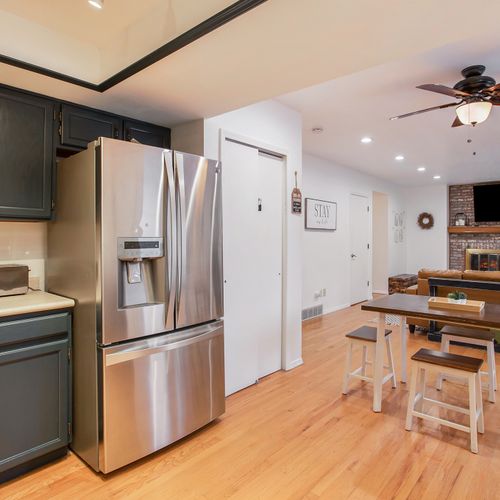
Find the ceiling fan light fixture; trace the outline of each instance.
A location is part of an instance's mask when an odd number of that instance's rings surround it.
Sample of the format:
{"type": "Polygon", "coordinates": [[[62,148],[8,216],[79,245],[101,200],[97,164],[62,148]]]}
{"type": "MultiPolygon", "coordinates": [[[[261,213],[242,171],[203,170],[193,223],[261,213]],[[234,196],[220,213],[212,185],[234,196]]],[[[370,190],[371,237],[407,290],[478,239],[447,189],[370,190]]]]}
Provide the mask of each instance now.
{"type": "Polygon", "coordinates": [[[462,124],[467,125],[475,125],[484,122],[488,117],[492,108],[492,104],[491,102],[479,100],[467,103],[461,105],[456,108],[456,113],[458,117],[462,124]]]}
{"type": "Polygon", "coordinates": [[[88,0],[88,3],[93,7],[100,10],[104,7],[103,6],[104,0],[88,0]]]}

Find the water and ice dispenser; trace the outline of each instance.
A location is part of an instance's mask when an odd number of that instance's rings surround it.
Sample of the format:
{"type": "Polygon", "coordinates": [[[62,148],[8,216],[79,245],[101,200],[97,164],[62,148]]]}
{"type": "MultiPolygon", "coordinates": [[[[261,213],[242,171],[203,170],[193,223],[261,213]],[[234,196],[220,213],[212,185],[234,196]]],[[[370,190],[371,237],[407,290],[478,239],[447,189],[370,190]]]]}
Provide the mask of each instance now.
{"type": "Polygon", "coordinates": [[[164,256],[164,249],[163,238],[157,238],[125,237],[123,238],[118,238],[118,248],[117,253],[120,268],[118,273],[119,285],[119,306],[120,308],[150,304],[154,304],[162,300],[158,295],[158,284],[155,279],[158,274],[156,267],[158,266],[157,260],[164,256]]]}

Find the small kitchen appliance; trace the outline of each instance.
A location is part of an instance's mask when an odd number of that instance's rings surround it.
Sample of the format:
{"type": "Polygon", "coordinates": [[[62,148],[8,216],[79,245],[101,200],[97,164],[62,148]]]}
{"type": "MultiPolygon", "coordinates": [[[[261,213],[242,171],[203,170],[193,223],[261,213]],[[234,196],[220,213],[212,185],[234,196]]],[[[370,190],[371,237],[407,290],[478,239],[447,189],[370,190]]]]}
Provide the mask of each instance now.
{"type": "Polygon", "coordinates": [[[28,281],[29,270],[28,266],[15,264],[6,264],[4,265],[0,265],[0,296],[18,295],[27,293],[29,280],[28,281]]]}

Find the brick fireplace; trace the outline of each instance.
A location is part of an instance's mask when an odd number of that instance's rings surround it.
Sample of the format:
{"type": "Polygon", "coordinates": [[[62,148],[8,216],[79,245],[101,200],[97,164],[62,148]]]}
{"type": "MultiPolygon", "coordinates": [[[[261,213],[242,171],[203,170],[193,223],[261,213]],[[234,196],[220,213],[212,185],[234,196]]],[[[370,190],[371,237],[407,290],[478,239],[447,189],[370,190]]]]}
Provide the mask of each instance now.
{"type": "MultiPolygon", "coordinates": [[[[488,254],[498,254],[500,251],[500,233],[496,232],[500,226],[500,222],[481,223],[481,226],[475,224],[474,213],[473,184],[461,185],[449,186],[449,223],[450,229],[449,240],[449,268],[463,270],[467,269],[467,250],[476,249],[478,257],[469,258],[470,267],[478,265],[478,270],[486,270],[486,266],[493,266],[494,258],[489,259],[488,254]],[[464,213],[467,220],[467,227],[463,229],[465,232],[451,232],[455,227],[455,216],[459,213],[464,213]],[[486,258],[481,256],[486,254],[486,258]]],[[[462,229],[462,228],[456,228],[457,231],[462,229]]]]}

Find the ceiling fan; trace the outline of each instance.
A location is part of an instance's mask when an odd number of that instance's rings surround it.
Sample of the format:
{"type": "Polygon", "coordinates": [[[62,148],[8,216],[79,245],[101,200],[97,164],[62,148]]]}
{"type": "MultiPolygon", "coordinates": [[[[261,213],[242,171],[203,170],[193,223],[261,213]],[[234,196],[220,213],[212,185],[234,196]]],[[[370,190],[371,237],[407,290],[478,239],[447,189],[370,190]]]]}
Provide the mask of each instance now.
{"type": "Polygon", "coordinates": [[[420,110],[402,115],[391,117],[390,120],[395,120],[439,109],[451,107],[456,107],[456,117],[451,126],[456,127],[463,125],[475,125],[486,120],[488,117],[493,105],[500,105],[500,84],[496,84],[496,80],[483,74],[486,68],[482,65],[475,65],[464,68],[461,72],[464,79],[455,84],[453,88],[444,85],[436,84],[425,84],[417,86],[417,88],[450,96],[455,98],[459,101],[420,110]]]}

